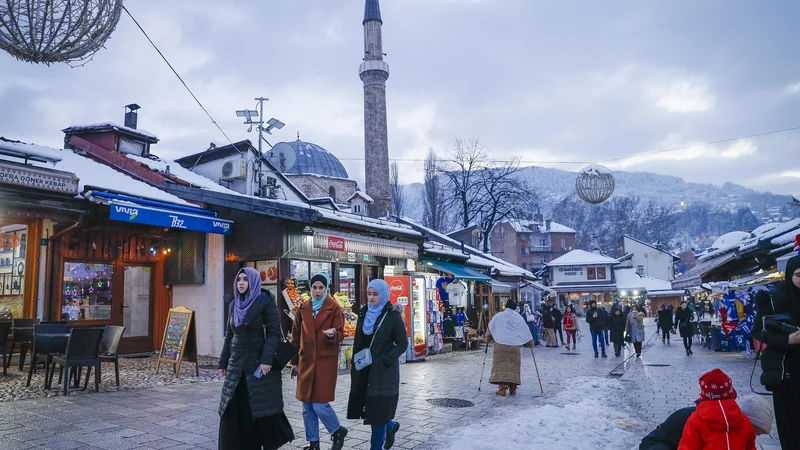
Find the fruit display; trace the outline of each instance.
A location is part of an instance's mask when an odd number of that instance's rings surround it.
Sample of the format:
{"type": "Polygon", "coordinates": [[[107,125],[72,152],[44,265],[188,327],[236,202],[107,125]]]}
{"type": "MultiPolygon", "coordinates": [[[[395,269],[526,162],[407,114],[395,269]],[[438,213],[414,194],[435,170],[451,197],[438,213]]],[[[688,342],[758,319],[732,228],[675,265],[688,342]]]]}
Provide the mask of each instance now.
{"type": "Polygon", "coordinates": [[[302,296],[308,294],[301,294],[297,288],[293,280],[287,280],[286,283],[287,288],[283,291],[283,295],[291,302],[293,306],[297,306],[305,300],[302,296]]]}
{"type": "Polygon", "coordinates": [[[342,308],[352,308],[352,304],[349,299],[346,293],[338,292],[333,295],[334,298],[339,304],[342,308]]]}

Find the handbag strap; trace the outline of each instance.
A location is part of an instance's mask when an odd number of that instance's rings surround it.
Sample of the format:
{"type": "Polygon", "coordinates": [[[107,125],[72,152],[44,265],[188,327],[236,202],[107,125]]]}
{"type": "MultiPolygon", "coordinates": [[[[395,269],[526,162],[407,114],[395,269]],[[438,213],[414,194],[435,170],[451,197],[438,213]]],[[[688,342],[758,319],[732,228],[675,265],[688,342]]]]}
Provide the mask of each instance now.
{"type": "MultiPolygon", "coordinates": [[[[388,314],[388,311],[386,311],[375,329],[373,333],[373,337],[370,343],[369,348],[371,351],[371,347],[374,342],[376,336],[378,331],[384,320],[388,314]]],[[[363,325],[362,327],[362,333],[363,331],[363,325]]]]}

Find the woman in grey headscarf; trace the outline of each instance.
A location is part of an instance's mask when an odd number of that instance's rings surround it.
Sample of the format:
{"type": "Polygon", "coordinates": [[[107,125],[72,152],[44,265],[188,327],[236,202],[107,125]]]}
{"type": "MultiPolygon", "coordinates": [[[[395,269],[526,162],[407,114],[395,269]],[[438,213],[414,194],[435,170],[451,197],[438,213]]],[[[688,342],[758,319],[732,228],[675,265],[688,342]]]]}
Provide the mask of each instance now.
{"type": "Polygon", "coordinates": [[[281,337],[278,308],[273,294],[260,290],[260,276],[256,270],[247,267],[238,271],[234,285],[235,299],[231,304],[223,348],[218,367],[220,374],[225,377],[218,413],[220,417],[219,440],[219,449],[277,449],[295,438],[292,429],[283,411],[283,399],[280,367],[272,367],[275,353],[281,337]]]}

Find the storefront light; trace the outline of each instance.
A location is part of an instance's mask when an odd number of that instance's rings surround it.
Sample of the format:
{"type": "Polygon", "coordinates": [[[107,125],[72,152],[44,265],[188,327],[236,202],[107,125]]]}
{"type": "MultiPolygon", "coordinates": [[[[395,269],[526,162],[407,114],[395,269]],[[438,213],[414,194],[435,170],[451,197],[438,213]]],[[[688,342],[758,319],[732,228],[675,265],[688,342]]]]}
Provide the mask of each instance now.
{"type": "Polygon", "coordinates": [[[621,291],[621,296],[625,297],[626,295],[627,297],[627,292],[625,291],[621,291]]]}
{"type": "Polygon", "coordinates": [[[638,290],[634,290],[633,293],[634,296],[638,296],[639,295],[639,291],[638,290]]]}

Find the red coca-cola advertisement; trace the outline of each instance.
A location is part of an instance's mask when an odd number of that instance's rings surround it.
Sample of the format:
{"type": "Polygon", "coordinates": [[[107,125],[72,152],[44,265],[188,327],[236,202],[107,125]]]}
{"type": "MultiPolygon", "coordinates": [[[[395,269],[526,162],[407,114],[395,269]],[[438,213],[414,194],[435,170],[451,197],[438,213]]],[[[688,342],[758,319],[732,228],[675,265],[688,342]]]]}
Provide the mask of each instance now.
{"type": "Polygon", "coordinates": [[[402,313],[407,331],[407,336],[411,339],[411,303],[409,299],[411,295],[410,282],[410,278],[406,276],[387,276],[383,278],[387,283],[389,287],[390,301],[393,304],[402,306],[402,313]]]}
{"type": "Polygon", "coordinates": [[[328,239],[328,249],[330,250],[344,252],[345,250],[345,239],[337,237],[329,236],[328,239]]]}

